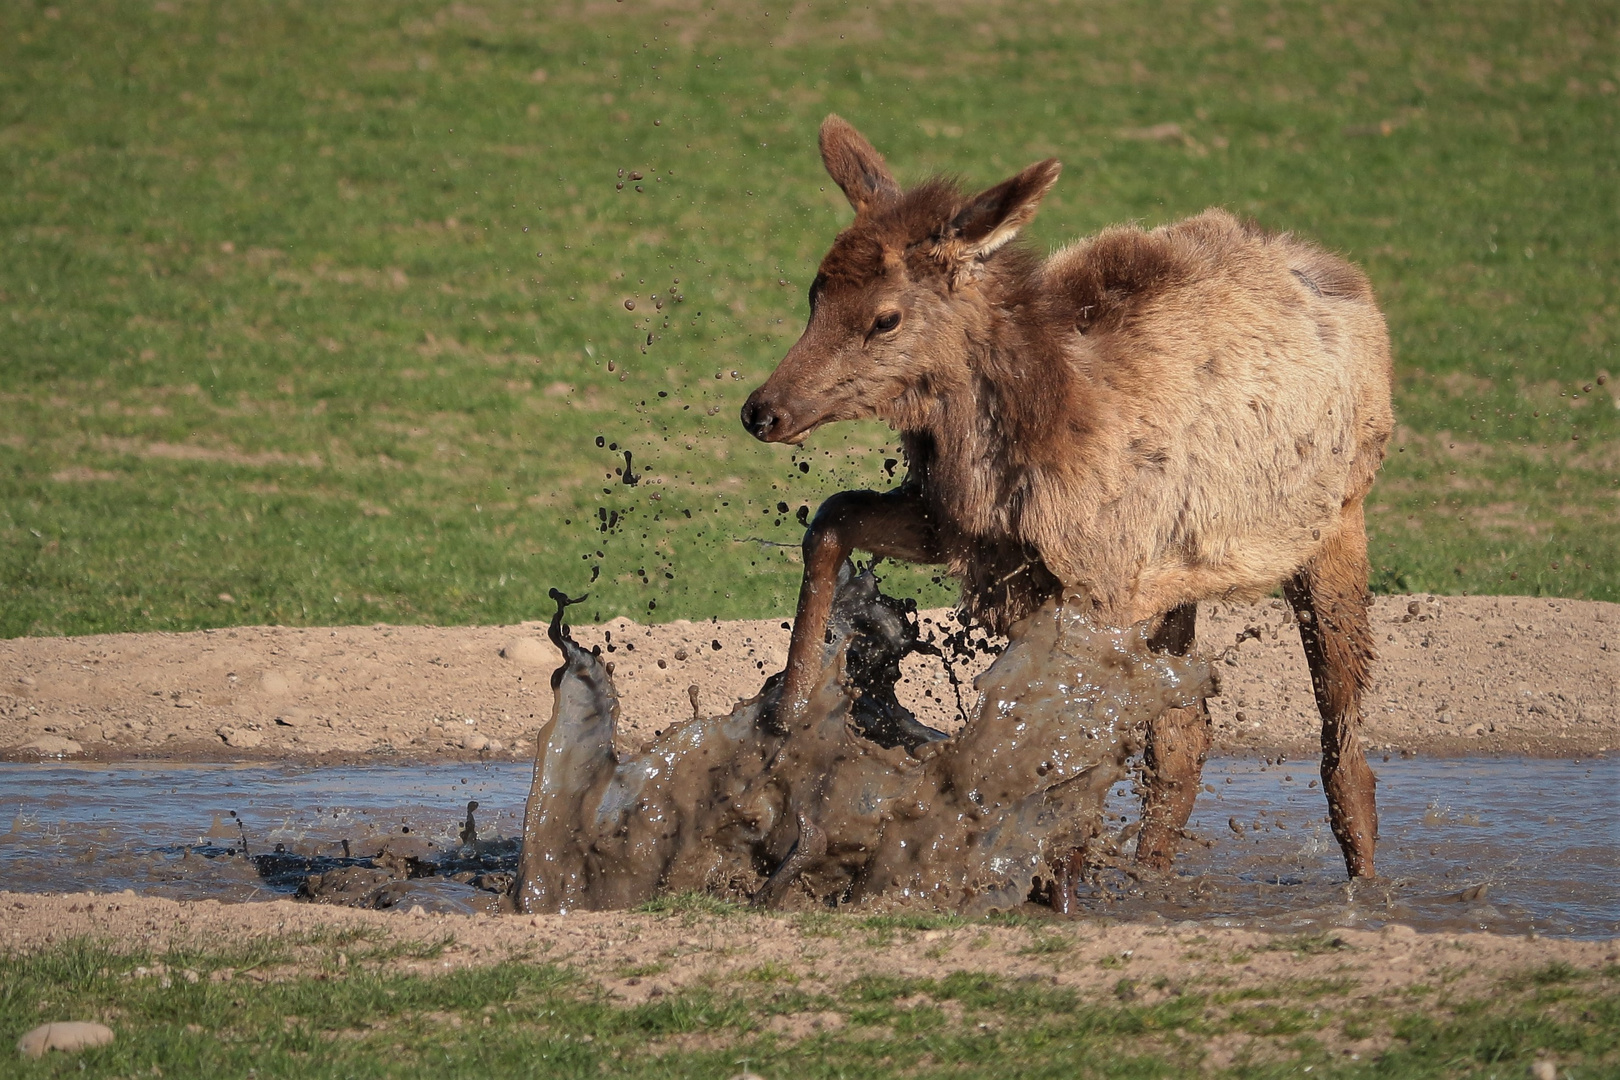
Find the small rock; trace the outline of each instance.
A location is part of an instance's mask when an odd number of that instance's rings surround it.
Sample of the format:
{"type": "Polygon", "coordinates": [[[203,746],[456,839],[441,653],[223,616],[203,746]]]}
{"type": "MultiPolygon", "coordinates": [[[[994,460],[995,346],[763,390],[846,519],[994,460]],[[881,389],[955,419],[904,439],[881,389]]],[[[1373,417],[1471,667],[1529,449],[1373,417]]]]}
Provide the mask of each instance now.
{"type": "Polygon", "coordinates": [[[463,736],[460,740],[461,749],[480,751],[487,749],[490,744],[490,740],[480,733],[474,732],[463,736]]]}
{"type": "Polygon", "coordinates": [[[487,745],[486,750],[492,753],[497,753],[505,750],[505,745],[501,740],[495,739],[490,739],[487,745]]]}
{"type": "Polygon", "coordinates": [[[258,747],[263,741],[263,735],[259,732],[245,728],[221,728],[216,732],[228,746],[235,748],[251,748],[258,747]]]}
{"type": "Polygon", "coordinates": [[[276,716],[275,721],[278,725],[296,728],[306,726],[312,722],[313,717],[308,710],[297,708],[288,709],[276,716]]]}
{"type": "Polygon", "coordinates": [[[40,756],[61,757],[82,754],[83,750],[81,744],[71,739],[56,735],[45,735],[18,748],[20,751],[36,753],[40,756]]]}
{"type": "Polygon", "coordinates": [[[38,1059],[51,1050],[71,1052],[109,1044],[114,1040],[114,1032],[104,1025],[92,1022],[59,1022],[41,1025],[29,1031],[19,1040],[18,1049],[23,1055],[38,1059]]]}
{"type": "Polygon", "coordinates": [[[1542,1059],[1534,1062],[1531,1066],[1531,1076],[1536,1080],[1558,1080],[1558,1072],[1556,1062],[1546,1059],[1542,1059]]]}
{"type": "Polygon", "coordinates": [[[520,637],[510,640],[500,651],[501,657],[524,667],[536,667],[554,664],[556,659],[555,651],[539,638],[533,637],[520,637]]]}

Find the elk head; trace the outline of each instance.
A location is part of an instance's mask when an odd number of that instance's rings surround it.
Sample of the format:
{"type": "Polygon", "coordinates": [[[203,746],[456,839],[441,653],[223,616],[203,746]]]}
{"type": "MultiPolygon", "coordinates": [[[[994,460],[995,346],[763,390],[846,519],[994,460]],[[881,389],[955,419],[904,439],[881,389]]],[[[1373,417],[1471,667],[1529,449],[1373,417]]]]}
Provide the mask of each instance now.
{"type": "Polygon", "coordinates": [[[740,415],[744,427],[761,441],[800,443],[815,428],[832,421],[878,418],[903,431],[925,427],[931,401],[961,386],[971,338],[990,331],[986,279],[993,258],[1031,218],[1062,168],[1055,158],[1040,162],[975,196],[964,196],[952,182],[934,179],[902,193],[880,154],[850,124],[833,114],[820,127],[820,148],[824,164],[856,210],[855,221],[836,238],[810,288],[808,326],[768,380],[751,394],[740,415]]]}

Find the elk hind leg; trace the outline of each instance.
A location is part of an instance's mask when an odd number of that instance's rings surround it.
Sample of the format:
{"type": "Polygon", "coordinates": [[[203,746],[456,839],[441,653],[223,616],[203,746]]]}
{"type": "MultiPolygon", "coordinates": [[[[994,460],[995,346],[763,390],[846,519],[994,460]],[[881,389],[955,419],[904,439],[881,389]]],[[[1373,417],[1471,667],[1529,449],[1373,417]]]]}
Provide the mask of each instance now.
{"type": "Polygon", "coordinates": [[[1347,513],[1342,533],[1318,551],[1309,564],[1284,585],[1284,591],[1299,620],[1302,641],[1322,722],[1320,771],[1328,803],[1330,822],[1351,878],[1373,876],[1377,828],[1375,778],[1359,741],[1360,701],[1368,683],[1374,653],[1369,617],[1367,587],[1369,568],[1361,507],[1347,513]]]}
{"type": "MultiPolygon", "coordinates": [[[[1144,784],[1142,816],[1136,855],[1137,862],[1154,869],[1167,870],[1171,866],[1179,838],[1191,814],[1201,782],[1201,772],[1211,745],[1210,717],[1203,698],[1194,706],[1166,710],[1149,723],[1144,754],[1144,784]]],[[[1168,613],[1148,644],[1153,650],[1183,656],[1188,654],[1194,644],[1197,604],[1187,602],[1168,613]]]]}

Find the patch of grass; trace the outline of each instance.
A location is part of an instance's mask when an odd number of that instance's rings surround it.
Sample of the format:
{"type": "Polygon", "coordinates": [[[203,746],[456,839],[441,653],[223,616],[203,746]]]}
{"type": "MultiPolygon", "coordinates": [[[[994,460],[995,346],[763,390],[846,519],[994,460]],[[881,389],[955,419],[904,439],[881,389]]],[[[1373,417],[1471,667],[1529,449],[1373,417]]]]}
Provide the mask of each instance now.
{"type": "Polygon", "coordinates": [[[799,981],[799,976],[785,965],[775,962],[769,962],[746,970],[739,976],[745,981],[770,984],[781,983],[792,985],[799,981]]]}
{"type": "Polygon", "coordinates": [[[1031,956],[1055,956],[1071,951],[1074,945],[1073,939],[1068,934],[1042,931],[1037,931],[1032,934],[1030,942],[1017,950],[1018,955],[1031,956]]]}
{"type": "Polygon", "coordinates": [[[396,940],[358,951],[354,958],[359,962],[382,963],[399,959],[416,960],[438,959],[445,950],[454,946],[456,942],[453,934],[446,934],[436,939],[420,941],[396,940]]]}
{"type": "Polygon", "coordinates": [[[897,912],[864,917],[860,921],[861,927],[871,930],[902,930],[918,932],[958,928],[966,924],[966,919],[947,913],[919,912],[897,912]]]}
{"type": "MultiPolygon", "coordinates": [[[[1109,1077],[1178,1076],[1197,1070],[1212,1039],[1241,1035],[1249,1040],[1244,1057],[1212,1075],[1248,1075],[1266,1061],[1299,1059],[1319,1075],[1451,1076],[1488,1068],[1521,1070],[1539,1053],[1553,1053],[1569,1068],[1602,1067],[1620,1052],[1620,995],[1604,985],[1573,1010],[1550,1013],[1531,987],[1486,998],[1426,1005],[1420,1013],[1372,997],[1358,1003],[1354,1024],[1396,1033],[1375,1060],[1354,1063],[1327,1055],[1315,1037],[1334,1017],[1298,1004],[1297,986],[1277,984],[1231,1008],[1195,992],[1147,1005],[1127,979],[1107,1001],[1095,1001],[1044,980],[1010,980],[964,970],[937,980],[866,976],[814,995],[761,987],[744,978],[726,992],[712,988],[677,990],[639,1005],[619,1004],[559,965],[510,963],[423,976],[374,967],[308,975],[285,972],[264,983],[134,977],[164,959],[73,940],[30,955],[0,955],[0,1036],[10,1039],[45,1019],[100,1018],[117,1029],[114,1044],[74,1056],[12,1061],[7,1074],[26,1078],[69,1074],[90,1076],[429,1077],[529,1075],[724,1076],[746,1057],[751,1071],[772,1078],[811,1068],[818,1075],[874,1077],[908,1073],[978,1077],[1075,1074],[1109,1077]],[[841,1014],[848,1022],[797,1039],[774,1033],[772,1017],[809,1011],[841,1014]]],[[[237,955],[196,953],[185,958],[199,972],[230,967],[237,955]]]]}
{"type": "MultiPolygon", "coordinates": [[[[886,486],[894,436],[872,425],[833,427],[800,450],[757,445],[739,429],[735,410],[796,337],[814,264],[849,213],[814,154],[816,124],[833,109],[860,124],[908,180],[942,169],[987,186],[1034,158],[1059,155],[1068,169],[1028,234],[1043,250],[1118,220],[1158,224],[1214,204],[1317,238],[1367,267],[1387,311],[1398,362],[1399,441],[1369,507],[1376,589],[1538,593],[1620,600],[1620,548],[1600,540],[1620,526],[1616,391],[1620,264],[1613,8],[1597,1],[1447,6],[1372,0],[1277,8],[1260,2],[1061,5],[1016,0],[992,19],[963,5],[849,8],[817,0],[783,14],[733,2],[687,9],[426,3],[316,8],[257,0],[150,5],[89,1],[0,9],[0,479],[0,636],[281,623],[494,623],[549,615],[548,587],[592,594],[580,620],[790,612],[797,587],[798,512],[840,487],[886,486]]],[[[890,585],[932,604],[951,598],[929,571],[892,567],[890,585]]]]}
{"type": "Polygon", "coordinates": [[[633,909],[637,913],[645,914],[678,915],[686,917],[732,917],[747,913],[747,908],[703,892],[691,891],[680,893],[664,894],[653,898],[633,909]]]}
{"type": "Polygon", "coordinates": [[[1560,986],[1592,978],[1592,973],[1575,967],[1562,960],[1554,960],[1543,967],[1519,974],[1506,981],[1506,985],[1514,989],[1523,989],[1529,987],[1547,988],[1560,986]]]}
{"type": "Polygon", "coordinates": [[[1345,950],[1351,948],[1343,937],[1330,931],[1276,937],[1262,946],[1262,951],[1281,951],[1312,955],[1345,950]]]}
{"type": "Polygon", "coordinates": [[[792,923],[802,936],[817,938],[838,938],[843,936],[844,920],[834,913],[826,910],[814,910],[796,913],[792,917],[792,923]]]}
{"type": "Polygon", "coordinates": [[[1351,992],[1355,985],[1353,981],[1343,978],[1318,978],[1314,979],[1290,979],[1268,987],[1246,987],[1234,990],[1217,991],[1211,995],[1211,1000],[1220,1003],[1227,1003],[1266,999],[1277,995],[1279,989],[1286,989],[1287,996],[1294,1000],[1312,1000],[1325,996],[1342,996],[1351,992]]]}
{"type": "Polygon", "coordinates": [[[958,917],[947,914],[923,912],[898,912],[865,917],[859,921],[859,926],[867,932],[866,941],[873,946],[884,946],[890,943],[898,936],[910,941],[917,933],[964,926],[966,921],[958,917]]]}

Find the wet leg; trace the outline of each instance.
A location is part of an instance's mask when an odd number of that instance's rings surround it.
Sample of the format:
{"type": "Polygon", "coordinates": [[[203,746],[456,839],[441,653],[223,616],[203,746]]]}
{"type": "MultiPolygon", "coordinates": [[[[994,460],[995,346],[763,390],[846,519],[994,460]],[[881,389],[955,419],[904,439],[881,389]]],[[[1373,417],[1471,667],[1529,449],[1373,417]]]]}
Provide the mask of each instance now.
{"type": "Polygon", "coordinates": [[[1323,726],[1321,770],[1332,829],[1342,849],[1349,877],[1373,877],[1377,826],[1375,779],[1359,742],[1360,699],[1370,680],[1370,665],[1375,656],[1369,622],[1367,586],[1369,569],[1362,509],[1359,502],[1345,511],[1343,532],[1326,546],[1283,589],[1299,620],[1302,641],[1323,726]]]}
{"type": "MultiPolygon", "coordinates": [[[[1137,862],[1154,869],[1167,870],[1171,866],[1177,843],[1190,816],[1201,782],[1201,771],[1211,745],[1210,721],[1206,703],[1201,698],[1195,706],[1166,710],[1149,724],[1144,754],[1144,784],[1142,820],[1136,855],[1137,862]]],[[[1148,644],[1155,651],[1184,656],[1191,651],[1195,637],[1196,603],[1188,603],[1171,610],[1148,644]]]]}
{"type": "Polygon", "coordinates": [[[804,575],[791,640],[778,720],[786,725],[803,710],[820,674],[824,644],[840,567],[853,550],[860,549],[876,555],[914,562],[940,562],[937,537],[922,500],[914,494],[897,490],[888,492],[854,491],[838,493],[822,503],[803,540],[804,575]]]}

